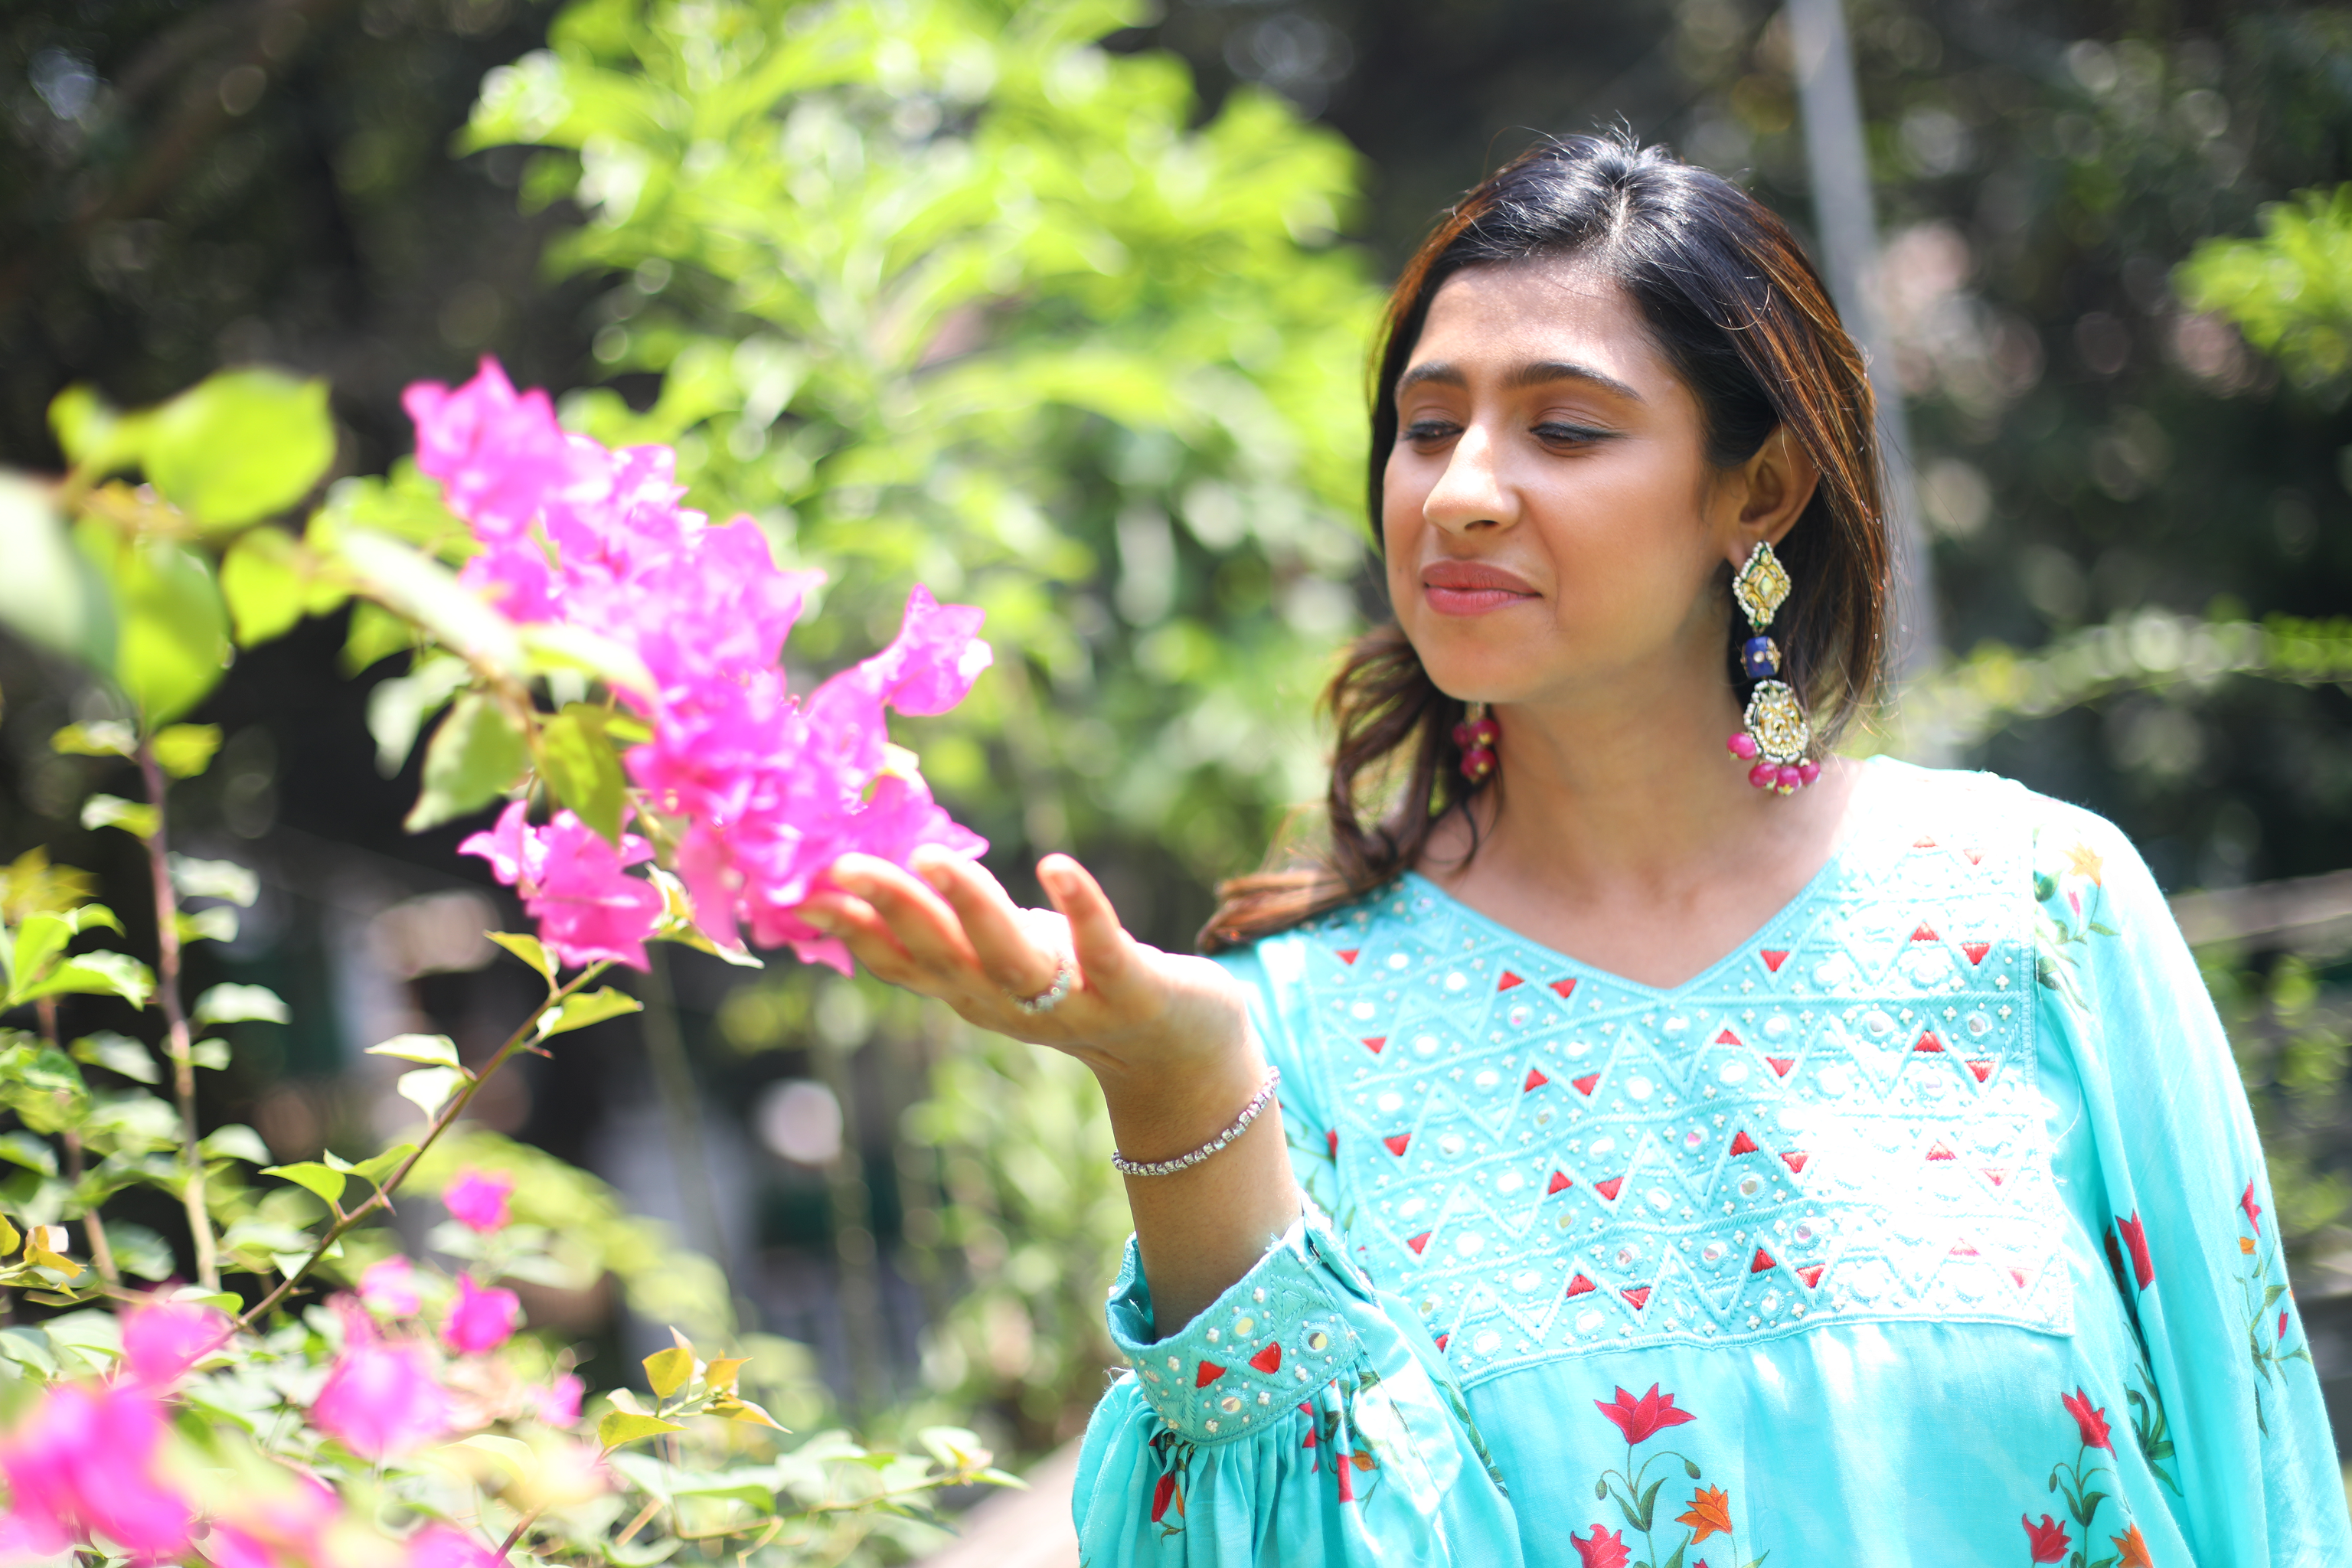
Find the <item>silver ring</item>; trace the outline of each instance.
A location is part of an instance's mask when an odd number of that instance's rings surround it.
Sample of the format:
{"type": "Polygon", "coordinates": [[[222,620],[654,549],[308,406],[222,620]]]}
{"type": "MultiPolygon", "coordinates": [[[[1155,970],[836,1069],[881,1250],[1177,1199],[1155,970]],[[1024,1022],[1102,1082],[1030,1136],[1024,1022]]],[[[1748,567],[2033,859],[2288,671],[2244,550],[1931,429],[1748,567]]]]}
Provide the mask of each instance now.
{"type": "Polygon", "coordinates": [[[1070,992],[1075,977],[1072,958],[1066,952],[1056,953],[1056,967],[1051,981],[1045,988],[1031,996],[1024,997],[1007,992],[1008,997],[1015,1007],[1029,1016],[1039,1016],[1050,1012],[1063,1001],[1070,992]]]}

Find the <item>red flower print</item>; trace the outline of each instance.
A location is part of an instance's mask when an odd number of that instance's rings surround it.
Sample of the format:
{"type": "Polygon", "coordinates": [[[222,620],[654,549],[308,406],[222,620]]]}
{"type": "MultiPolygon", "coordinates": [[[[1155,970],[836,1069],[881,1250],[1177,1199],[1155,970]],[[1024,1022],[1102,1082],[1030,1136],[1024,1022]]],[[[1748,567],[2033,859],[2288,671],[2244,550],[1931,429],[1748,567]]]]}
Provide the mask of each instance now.
{"type": "Polygon", "coordinates": [[[1661,1395],[1659,1384],[1654,1384],[1652,1389],[1637,1400],[1624,1387],[1617,1386],[1613,1402],[1595,1402],[1596,1407],[1618,1426],[1630,1447],[1639,1445],[1663,1428],[1690,1423],[1696,1418],[1692,1413],[1675,1408],[1673,1395],[1661,1395]]]}
{"type": "Polygon", "coordinates": [[[2254,1184],[2250,1181],[2241,1200],[2241,1206],[2246,1214],[2250,1224],[2258,1237],[2260,1233],[2260,1217],[2264,1208],[2254,1201],[2254,1184]]]}
{"type": "Polygon", "coordinates": [[[1580,1539],[1572,1533],[1569,1539],[1578,1551],[1580,1568],[1625,1568],[1632,1558],[1621,1534],[1612,1531],[1597,1522],[1592,1525],[1590,1540],[1580,1539]]]}
{"type": "Polygon", "coordinates": [[[2037,1564],[2060,1563],[2065,1556],[2072,1541],[2064,1529],[2046,1512],[2038,1527],[2026,1516],[2021,1516],[2021,1521],[2028,1534],[2032,1563],[2037,1564]]]}
{"type": "Polygon", "coordinates": [[[1150,1519],[1153,1523],[1160,1522],[1176,1490],[1177,1485],[1177,1475],[1171,1471],[1160,1476],[1155,1489],[1150,1519]]]}
{"type": "Polygon", "coordinates": [[[2144,1289],[2154,1283],[2155,1274],[2145,1236],[2144,1225],[2135,1210],[2129,1218],[2119,1220],[2117,1226],[2131,1258],[2135,1276],[2139,1287],[2144,1289]]]}
{"type": "Polygon", "coordinates": [[[2109,1424],[2103,1408],[2094,1408],[2085,1392],[2079,1386],[2074,1394],[2062,1396],[2062,1403],[2077,1422],[2083,1445],[2114,1452],[2109,1424]]]}

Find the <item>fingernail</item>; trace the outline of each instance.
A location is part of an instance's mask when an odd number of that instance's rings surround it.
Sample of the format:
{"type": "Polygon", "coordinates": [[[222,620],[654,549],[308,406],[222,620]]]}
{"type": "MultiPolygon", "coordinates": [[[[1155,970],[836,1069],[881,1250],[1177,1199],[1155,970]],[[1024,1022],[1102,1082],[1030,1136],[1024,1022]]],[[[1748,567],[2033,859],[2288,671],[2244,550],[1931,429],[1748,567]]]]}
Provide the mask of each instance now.
{"type": "Polygon", "coordinates": [[[824,934],[830,935],[835,933],[837,922],[828,911],[804,909],[797,912],[802,922],[824,934]]]}

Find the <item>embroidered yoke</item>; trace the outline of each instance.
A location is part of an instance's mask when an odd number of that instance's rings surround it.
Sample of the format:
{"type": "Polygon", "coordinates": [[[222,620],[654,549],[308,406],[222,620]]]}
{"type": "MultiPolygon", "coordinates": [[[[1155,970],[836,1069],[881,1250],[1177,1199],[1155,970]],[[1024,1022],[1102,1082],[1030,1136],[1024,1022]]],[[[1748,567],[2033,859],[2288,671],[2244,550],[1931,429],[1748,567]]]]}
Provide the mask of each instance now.
{"type": "Polygon", "coordinates": [[[2352,1539],[2323,1406],[2291,1301],[2252,1121],[2214,1012],[2153,880],[2111,825],[2000,780],[1871,763],[1845,847],[1784,910],[1706,973],[1668,991],[1627,983],[1518,937],[1416,876],[1224,961],[1249,985],[1310,1215],[1196,1321],[1160,1340],[1132,1246],[1109,1306],[1113,1336],[1131,1363],[1090,1426],[1076,1505],[1085,1563],[1574,1563],[1575,1568],[1743,1568],[1771,1552],[1811,1564],[2029,1563],[2232,1564],[2352,1562],[2352,1539]]]}

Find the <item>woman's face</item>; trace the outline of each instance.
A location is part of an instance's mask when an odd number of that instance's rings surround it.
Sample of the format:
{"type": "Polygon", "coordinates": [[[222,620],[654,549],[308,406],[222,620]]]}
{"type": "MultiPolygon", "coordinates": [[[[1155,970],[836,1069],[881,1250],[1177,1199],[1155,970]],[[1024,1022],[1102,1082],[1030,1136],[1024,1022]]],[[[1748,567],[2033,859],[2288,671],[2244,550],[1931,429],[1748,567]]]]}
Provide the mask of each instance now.
{"type": "Polygon", "coordinates": [[[1726,606],[1714,581],[1720,563],[1741,554],[1757,508],[1748,466],[1725,475],[1706,461],[1700,407],[1649,338],[1633,301],[1612,281],[1573,261],[1469,268],[1441,285],[1398,386],[1399,437],[1387,458],[1382,523],[1390,594],[1401,624],[1439,689],[1464,699],[1515,703],[1654,689],[1660,673],[1723,671],[1726,606]]]}

